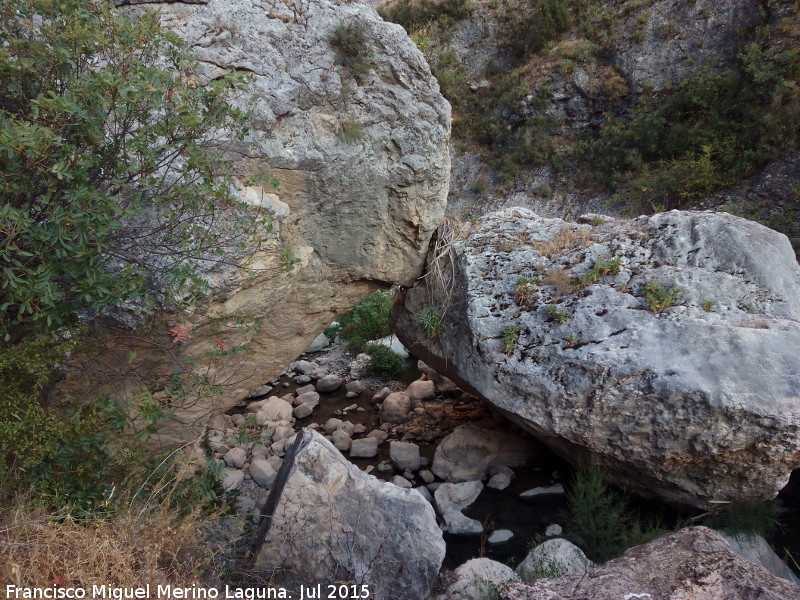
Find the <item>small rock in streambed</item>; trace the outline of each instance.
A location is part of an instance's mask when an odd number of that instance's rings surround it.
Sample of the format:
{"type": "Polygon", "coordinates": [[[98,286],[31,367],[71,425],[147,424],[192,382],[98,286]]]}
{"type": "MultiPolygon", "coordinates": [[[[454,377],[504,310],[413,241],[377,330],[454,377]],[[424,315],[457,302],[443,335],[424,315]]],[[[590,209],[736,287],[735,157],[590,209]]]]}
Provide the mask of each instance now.
{"type": "Polygon", "coordinates": [[[536,487],[521,493],[519,497],[524,500],[532,500],[546,496],[557,495],[564,495],[564,490],[563,485],[559,483],[546,487],[536,487]]]}
{"type": "Polygon", "coordinates": [[[487,540],[487,543],[491,545],[496,545],[508,542],[513,536],[513,532],[506,529],[494,530],[487,540]]]}

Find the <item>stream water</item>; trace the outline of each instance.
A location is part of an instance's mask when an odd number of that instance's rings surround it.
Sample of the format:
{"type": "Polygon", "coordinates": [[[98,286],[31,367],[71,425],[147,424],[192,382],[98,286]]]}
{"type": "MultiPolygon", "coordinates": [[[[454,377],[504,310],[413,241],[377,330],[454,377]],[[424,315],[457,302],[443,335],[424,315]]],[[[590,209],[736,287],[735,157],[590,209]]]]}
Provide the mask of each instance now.
{"type": "MultiPolygon", "coordinates": [[[[565,495],[540,496],[534,503],[520,498],[521,493],[532,488],[563,482],[568,490],[573,471],[570,465],[536,441],[535,457],[525,466],[514,469],[515,476],[509,487],[504,490],[485,488],[472,505],[463,511],[465,515],[485,523],[483,536],[444,535],[447,551],[443,567],[452,569],[472,558],[483,556],[508,564],[518,564],[527,554],[531,540],[538,535],[543,537],[549,524],[558,524],[566,528],[571,517],[565,495]],[[509,529],[514,535],[509,541],[494,546],[487,543],[488,534],[499,529],[509,529]]],[[[320,404],[309,417],[297,420],[296,427],[304,427],[316,423],[322,426],[332,417],[363,425],[367,432],[380,427],[379,413],[370,399],[382,385],[374,385],[355,398],[347,398],[344,386],[332,393],[321,395],[320,404]],[[356,404],[357,409],[344,410],[356,404]]],[[[800,574],[800,569],[786,553],[800,561],[800,471],[796,471],[780,497],[784,507],[781,517],[781,525],[771,541],[776,551],[800,574]]],[[[643,523],[656,519],[667,529],[688,521],[697,514],[680,513],[660,503],[632,497],[628,507],[636,512],[643,523]]],[[[376,477],[387,480],[396,475],[394,471],[382,473],[376,468],[379,463],[389,460],[389,443],[379,445],[378,455],[373,458],[350,458],[361,470],[369,470],[376,477]]],[[[460,422],[444,428],[429,440],[412,439],[420,448],[420,455],[432,463],[437,443],[460,422]]],[[[420,377],[415,359],[409,358],[401,372],[394,380],[406,385],[420,377]]],[[[283,376],[273,393],[279,395],[295,391],[300,385],[283,376]]],[[[462,402],[482,403],[474,398],[462,402]]],[[[415,485],[423,485],[418,479],[415,485]]]]}

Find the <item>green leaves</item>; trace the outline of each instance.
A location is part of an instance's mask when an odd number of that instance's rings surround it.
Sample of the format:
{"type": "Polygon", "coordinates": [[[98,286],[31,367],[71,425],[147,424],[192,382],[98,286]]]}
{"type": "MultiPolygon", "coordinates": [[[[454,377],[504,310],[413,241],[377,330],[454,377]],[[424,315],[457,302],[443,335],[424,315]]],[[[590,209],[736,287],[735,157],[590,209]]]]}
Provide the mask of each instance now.
{"type": "Polygon", "coordinates": [[[0,288],[0,316],[11,329],[49,331],[75,322],[77,311],[97,313],[147,294],[146,282],[166,302],[177,295],[164,293],[172,284],[192,281],[191,298],[202,289],[197,263],[219,255],[219,249],[243,245],[255,248],[262,238],[253,234],[270,228],[265,216],[236,202],[233,183],[215,145],[220,131],[230,132],[229,139],[243,139],[247,113],[230,105],[231,100],[247,92],[247,79],[239,73],[197,86],[194,63],[184,42],[159,28],[157,14],[145,13],[132,22],[105,5],[78,0],[0,0],[0,133],[0,288]],[[135,273],[126,267],[137,264],[135,273]]]}

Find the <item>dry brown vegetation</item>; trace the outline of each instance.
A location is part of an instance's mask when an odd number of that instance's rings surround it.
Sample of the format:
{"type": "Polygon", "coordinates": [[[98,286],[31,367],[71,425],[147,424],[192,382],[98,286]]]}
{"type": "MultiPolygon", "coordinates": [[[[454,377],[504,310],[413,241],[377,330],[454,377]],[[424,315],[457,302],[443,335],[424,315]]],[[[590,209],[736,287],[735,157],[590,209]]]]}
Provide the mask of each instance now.
{"type": "Polygon", "coordinates": [[[90,524],[58,523],[28,508],[19,508],[6,515],[6,525],[0,526],[0,581],[18,586],[43,587],[54,585],[89,588],[93,585],[132,587],[151,585],[151,592],[155,594],[154,586],[167,584],[187,586],[200,583],[200,576],[211,566],[214,550],[204,537],[202,521],[193,516],[179,517],[176,513],[158,508],[140,516],[134,512],[105,521],[96,521],[90,524]]]}
{"type": "Polygon", "coordinates": [[[555,295],[559,297],[571,294],[578,290],[581,286],[563,269],[558,268],[548,270],[542,280],[542,285],[549,285],[554,287],[555,295]]]}
{"type": "Polygon", "coordinates": [[[581,246],[587,246],[590,242],[591,229],[581,229],[577,230],[570,227],[564,227],[549,239],[544,241],[539,241],[531,243],[532,248],[544,256],[559,255],[581,246]]]}

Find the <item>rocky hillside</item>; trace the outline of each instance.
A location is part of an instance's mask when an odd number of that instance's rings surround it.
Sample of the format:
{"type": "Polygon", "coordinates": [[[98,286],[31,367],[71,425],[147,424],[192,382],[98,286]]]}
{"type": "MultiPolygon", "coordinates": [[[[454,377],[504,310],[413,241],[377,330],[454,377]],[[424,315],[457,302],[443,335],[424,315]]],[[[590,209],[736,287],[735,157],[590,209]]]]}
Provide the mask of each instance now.
{"type": "Polygon", "coordinates": [[[764,194],[763,170],[772,171],[798,146],[798,17],[796,5],[788,0],[681,3],[670,0],[630,0],[623,2],[575,0],[479,0],[438,3],[404,1],[384,2],[383,15],[404,25],[428,58],[445,94],[454,107],[453,168],[449,214],[465,218],[506,206],[528,206],[544,216],[572,217],[601,208],[627,214],[674,208],[718,207],[759,220],[797,239],[797,180],[783,181],[778,196],[791,196],[792,202],[781,202],[764,194]]]}

